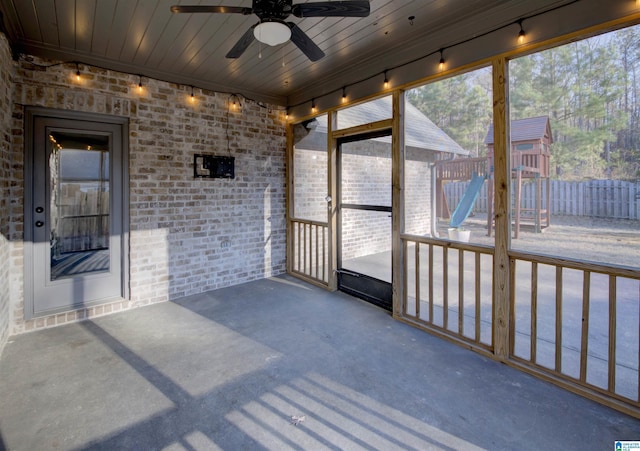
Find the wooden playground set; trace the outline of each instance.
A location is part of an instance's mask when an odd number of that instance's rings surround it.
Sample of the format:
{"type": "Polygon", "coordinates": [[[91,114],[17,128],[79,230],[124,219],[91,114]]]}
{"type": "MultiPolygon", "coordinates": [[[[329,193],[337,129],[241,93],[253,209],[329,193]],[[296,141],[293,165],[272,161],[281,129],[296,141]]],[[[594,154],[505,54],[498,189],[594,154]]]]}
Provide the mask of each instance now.
{"type": "MultiPolygon", "coordinates": [[[[547,115],[511,121],[511,148],[510,157],[513,192],[512,201],[514,239],[518,237],[522,225],[531,226],[537,234],[550,225],[550,146],[552,139],[550,123],[547,115]],[[523,181],[533,181],[536,185],[535,206],[531,208],[522,208],[522,189],[523,181]],[[543,182],[547,185],[543,191],[543,182]]],[[[494,180],[493,176],[494,158],[493,124],[486,135],[487,157],[461,158],[439,161],[435,163],[436,191],[436,213],[439,218],[450,219],[450,227],[460,227],[472,211],[474,204],[483,185],[487,182],[488,207],[487,220],[487,235],[491,235],[493,227],[493,212],[494,180]],[[452,214],[447,200],[444,187],[445,183],[456,181],[470,181],[465,192],[452,214]]]]}

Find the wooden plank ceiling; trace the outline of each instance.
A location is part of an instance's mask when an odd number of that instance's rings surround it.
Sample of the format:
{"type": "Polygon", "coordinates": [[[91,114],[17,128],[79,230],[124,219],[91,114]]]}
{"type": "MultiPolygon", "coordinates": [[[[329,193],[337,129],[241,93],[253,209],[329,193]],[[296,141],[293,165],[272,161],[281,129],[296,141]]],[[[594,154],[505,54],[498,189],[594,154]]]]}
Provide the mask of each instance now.
{"type": "MultiPolygon", "coordinates": [[[[557,0],[370,0],[371,14],[365,18],[287,18],[306,32],[327,56],[313,63],[291,42],[271,48],[254,41],[241,57],[234,60],[224,57],[247,29],[258,22],[257,16],[234,14],[172,14],[169,7],[174,4],[196,4],[252,7],[249,0],[0,0],[6,30],[15,48],[27,54],[69,61],[75,61],[217,91],[241,93],[247,97],[284,105],[296,98],[320,95],[329,86],[340,87],[499,26],[511,23],[519,18],[569,2],[557,0]]],[[[314,0],[294,0],[295,4],[314,0]]]]}

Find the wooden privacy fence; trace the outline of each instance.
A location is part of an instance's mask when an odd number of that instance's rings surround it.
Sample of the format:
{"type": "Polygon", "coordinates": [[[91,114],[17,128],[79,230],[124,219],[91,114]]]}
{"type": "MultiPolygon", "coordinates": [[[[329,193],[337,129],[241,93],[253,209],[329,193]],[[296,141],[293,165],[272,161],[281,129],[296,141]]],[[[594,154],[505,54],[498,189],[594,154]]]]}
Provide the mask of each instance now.
{"type": "Polygon", "coordinates": [[[109,191],[102,186],[93,188],[89,190],[83,190],[83,185],[76,183],[64,183],[56,194],[56,208],[51,212],[52,226],[52,244],[54,251],[54,255],[59,256],[66,253],[105,249],[109,247],[109,191]]]}
{"type": "MultiPolygon", "coordinates": [[[[640,182],[631,182],[616,180],[596,180],[581,182],[574,182],[551,180],[550,185],[551,202],[550,209],[551,215],[600,217],[604,218],[640,220],[640,182]]],[[[450,206],[454,208],[458,203],[470,182],[451,182],[444,185],[444,191],[450,206]]],[[[536,189],[535,182],[524,182],[522,188],[521,207],[527,209],[535,209],[536,201],[536,189]]],[[[473,211],[480,213],[487,213],[487,188],[489,181],[481,189],[473,211]]],[[[547,184],[542,182],[542,195],[543,209],[546,196],[547,184]]]]}

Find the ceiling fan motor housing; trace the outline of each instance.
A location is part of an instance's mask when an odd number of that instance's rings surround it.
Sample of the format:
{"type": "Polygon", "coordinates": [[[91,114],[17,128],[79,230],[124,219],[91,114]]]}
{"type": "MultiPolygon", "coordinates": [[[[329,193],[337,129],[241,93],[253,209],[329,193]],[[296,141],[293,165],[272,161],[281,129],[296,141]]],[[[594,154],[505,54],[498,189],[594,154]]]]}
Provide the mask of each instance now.
{"type": "Polygon", "coordinates": [[[268,19],[285,20],[292,12],[292,0],[253,0],[253,13],[257,15],[262,20],[268,19]]]}

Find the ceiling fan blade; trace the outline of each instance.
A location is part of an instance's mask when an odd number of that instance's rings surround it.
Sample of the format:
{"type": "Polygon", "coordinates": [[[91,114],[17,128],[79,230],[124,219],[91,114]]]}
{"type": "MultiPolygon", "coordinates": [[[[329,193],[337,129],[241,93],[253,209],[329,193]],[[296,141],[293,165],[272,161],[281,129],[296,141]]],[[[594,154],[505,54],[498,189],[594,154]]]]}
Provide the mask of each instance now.
{"type": "Polygon", "coordinates": [[[248,15],[252,14],[252,9],[244,7],[224,6],[191,5],[174,5],[169,9],[174,13],[228,13],[248,15]]]}
{"type": "Polygon", "coordinates": [[[255,39],[254,34],[254,29],[257,24],[248,29],[238,41],[230,51],[226,54],[226,58],[234,59],[239,57],[245,52],[248,47],[255,39]]]}
{"type": "Polygon", "coordinates": [[[291,41],[313,62],[317,61],[325,56],[324,52],[295,24],[290,22],[287,23],[291,30],[291,41]]]}
{"type": "Polygon", "coordinates": [[[316,2],[296,4],[292,6],[292,13],[297,17],[366,17],[370,14],[370,5],[368,0],[353,0],[347,1],[316,2]]]}

